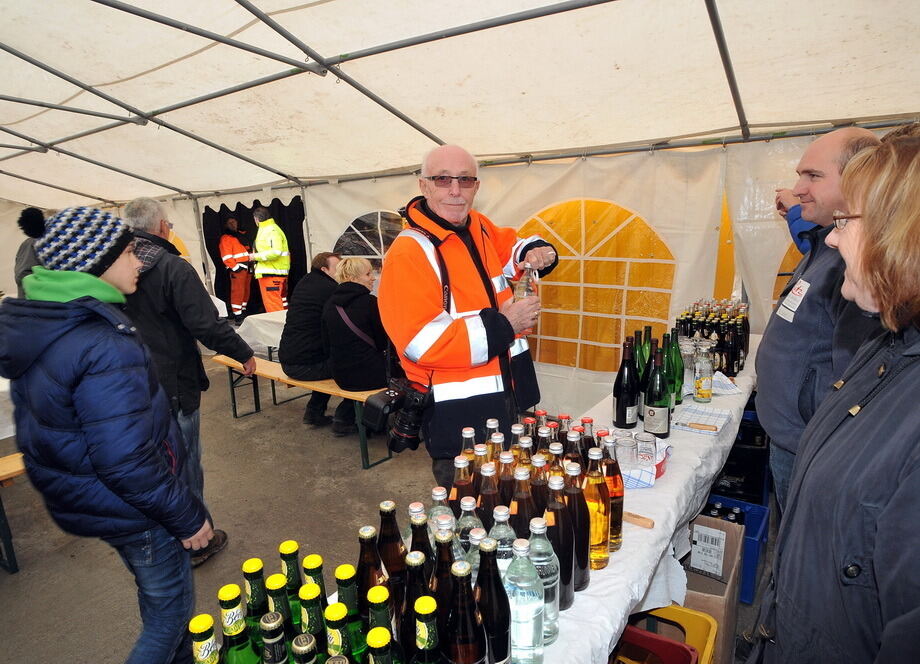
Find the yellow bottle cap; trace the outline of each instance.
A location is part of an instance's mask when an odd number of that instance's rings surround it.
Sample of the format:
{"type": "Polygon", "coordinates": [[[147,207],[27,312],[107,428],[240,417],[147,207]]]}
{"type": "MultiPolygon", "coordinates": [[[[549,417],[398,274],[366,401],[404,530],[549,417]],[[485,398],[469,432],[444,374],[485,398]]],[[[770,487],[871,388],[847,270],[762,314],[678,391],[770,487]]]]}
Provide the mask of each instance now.
{"type": "Polygon", "coordinates": [[[201,614],[192,618],[189,624],[189,631],[194,634],[200,634],[206,632],[211,629],[213,629],[214,621],[211,615],[207,614],[201,614]]]}
{"type": "Polygon", "coordinates": [[[279,553],[286,555],[290,555],[299,552],[299,544],[294,540],[286,540],[279,545],[279,553]]]}
{"type": "Polygon", "coordinates": [[[263,569],[263,564],[260,558],[250,558],[245,561],[242,566],[242,571],[247,574],[253,574],[258,572],[263,569]]]}
{"type": "Polygon", "coordinates": [[[228,584],[221,587],[218,593],[218,598],[220,601],[229,602],[238,599],[241,595],[240,587],[236,584],[228,584]]]}
{"type": "Polygon", "coordinates": [[[329,605],[326,609],[324,614],[326,621],[337,621],[345,619],[347,615],[347,608],[344,603],[338,602],[329,605]]]}
{"type": "Polygon", "coordinates": [[[414,608],[416,613],[426,615],[434,613],[437,608],[436,600],[431,596],[426,595],[418,598],[415,602],[414,608]]]}
{"type": "Polygon", "coordinates": [[[266,588],[270,590],[276,590],[284,588],[286,584],[286,576],[283,574],[277,573],[269,576],[266,580],[266,588]]]}
{"type": "Polygon", "coordinates": [[[323,565],[323,560],[321,556],[317,554],[310,554],[304,558],[302,565],[304,569],[311,569],[309,570],[317,569],[323,565]]]}
{"type": "Polygon", "coordinates": [[[390,631],[385,627],[375,627],[368,632],[366,640],[369,647],[376,648],[382,648],[388,645],[391,640],[390,631]]]}
{"type": "Polygon", "coordinates": [[[356,575],[356,571],[354,566],[350,564],[342,564],[337,567],[335,571],[335,575],[336,579],[343,581],[350,579],[356,575]]]}
{"type": "Polygon", "coordinates": [[[390,594],[386,586],[378,585],[369,589],[367,595],[368,601],[373,604],[381,604],[388,601],[390,594]]]}
{"type": "Polygon", "coordinates": [[[299,591],[299,597],[303,600],[311,600],[319,597],[321,591],[319,585],[314,583],[309,583],[302,585],[299,591]]]}

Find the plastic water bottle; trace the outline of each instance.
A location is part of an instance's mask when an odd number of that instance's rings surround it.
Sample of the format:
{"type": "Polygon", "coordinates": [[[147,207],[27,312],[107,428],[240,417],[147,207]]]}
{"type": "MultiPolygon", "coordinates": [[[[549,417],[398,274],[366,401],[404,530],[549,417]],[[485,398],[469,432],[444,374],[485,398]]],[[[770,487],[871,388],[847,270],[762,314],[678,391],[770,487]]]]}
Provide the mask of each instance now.
{"type": "Polygon", "coordinates": [[[560,562],[546,534],[547,528],[547,521],[542,518],[533,518],[530,522],[530,549],[529,558],[534,565],[543,583],[544,591],[544,606],[543,639],[544,645],[552,644],[558,637],[559,631],[558,620],[560,608],[559,582],[560,576],[560,562]]]}
{"type": "Polygon", "coordinates": [[[543,627],[544,617],[544,586],[535,566],[529,558],[530,544],[527,539],[515,539],[513,545],[513,559],[503,579],[503,583],[509,601],[511,616],[511,649],[512,661],[516,664],[542,664],[544,647],[543,627]]]}
{"type": "Polygon", "coordinates": [[[471,583],[475,586],[476,581],[480,565],[480,551],[479,546],[483,539],[487,538],[487,534],[484,528],[478,527],[472,529],[469,534],[469,542],[470,546],[465,559],[471,566],[471,583]]]}
{"type": "Polygon", "coordinates": [[[496,555],[498,567],[503,579],[513,557],[513,543],[516,537],[515,533],[509,524],[510,510],[506,505],[499,505],[494,508],[493,512],[494,524],[489,533],[489,537],[496,540],[498,543],[496,555]]]}

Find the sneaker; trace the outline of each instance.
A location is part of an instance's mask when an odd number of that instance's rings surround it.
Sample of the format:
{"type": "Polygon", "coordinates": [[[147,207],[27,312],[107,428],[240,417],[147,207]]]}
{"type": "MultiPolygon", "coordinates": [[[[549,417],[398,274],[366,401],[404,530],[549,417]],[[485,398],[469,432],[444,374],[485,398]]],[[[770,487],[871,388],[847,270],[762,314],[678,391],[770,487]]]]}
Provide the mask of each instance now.
{"type": "Polygon", "coordinates": [[[192,555],[191,562],[193,568],[200,566],[209,559],[221,551],[227,546],[228,540],[228,536],[226,532],[215,528],[213,537],[205,548],[199,550],[192,555]]]}
{"type": "Polygon", "coordinates": [[[304,413],[303,423],[318,427],[326,426],[333,422],[333,417],[323,414],[304,413]]]}
{"type": "Polygon", "coordinates": [[[348,423],[333,421],[332,426],[332,432],[335,437],[342,437],[357,433],[357,426],[352,423],[348,423]]]}

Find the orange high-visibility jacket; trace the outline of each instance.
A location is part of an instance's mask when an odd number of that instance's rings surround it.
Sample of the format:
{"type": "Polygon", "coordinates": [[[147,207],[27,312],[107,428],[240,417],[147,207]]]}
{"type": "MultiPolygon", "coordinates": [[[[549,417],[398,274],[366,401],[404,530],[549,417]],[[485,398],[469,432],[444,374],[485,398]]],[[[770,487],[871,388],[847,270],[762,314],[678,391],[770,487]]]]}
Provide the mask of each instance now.
{"type": "Polygon", "coordinates": [[[248,268],[249,251],[236,235],[229,233],[225,233],[221,235],[219,243],[219,250],[222,260],[226,267],[232,271],[242,270],[248,268]]]}
{"type": "Polygon", "coordinates": [[[510,323],[497,310],[514,296],[508,280],[515,275],[515,266],[531,248],[549,244],[537,236],[520,239],[512,228],[498,227],[476,210],[470,213],[469,230],[485,273],[485,281],[465,243],[458,234],[439,225],[423,211],[421,196],[410,202],[404,214],[409,222],[386,253],[379,284],[378,299],[382,322],[399,355],[408,379],[431,388],[433,399],[424,419],[423,432],[432,458],[451,458],[460,452],[461,428],[468,425],[484,432],[485,418],[499,418],[501,428],[510,438],[510,426],[518,412],[537,404],[539,392],[526,338],[516,338],[510,323]],[[411,224],[421,227],[434,237],[446,268],[450,293],[450,311],[444,311],[441,276],[434,243],[411,224]],[[493,291],[491,300],[485,284],[493,291]]]}

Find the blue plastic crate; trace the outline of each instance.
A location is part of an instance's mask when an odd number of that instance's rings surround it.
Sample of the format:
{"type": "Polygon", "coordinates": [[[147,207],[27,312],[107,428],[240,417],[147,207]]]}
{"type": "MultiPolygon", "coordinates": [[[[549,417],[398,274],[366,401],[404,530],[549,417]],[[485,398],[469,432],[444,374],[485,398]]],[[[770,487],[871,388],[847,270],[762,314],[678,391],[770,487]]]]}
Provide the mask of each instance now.
{"type": "Polygon", "coordinates": [[[770,511],[768,507],[762,506],[710,493],[709,502],[721,502],[723,506],[731,508],[739,507],[744,514],[745,537],[742,552],[742,561],[741,583],[739,591],[739,600],[747,604],[752,604],[756,595],[760,560],[765,549],[769,532],[769,517],[770,511]]]}

